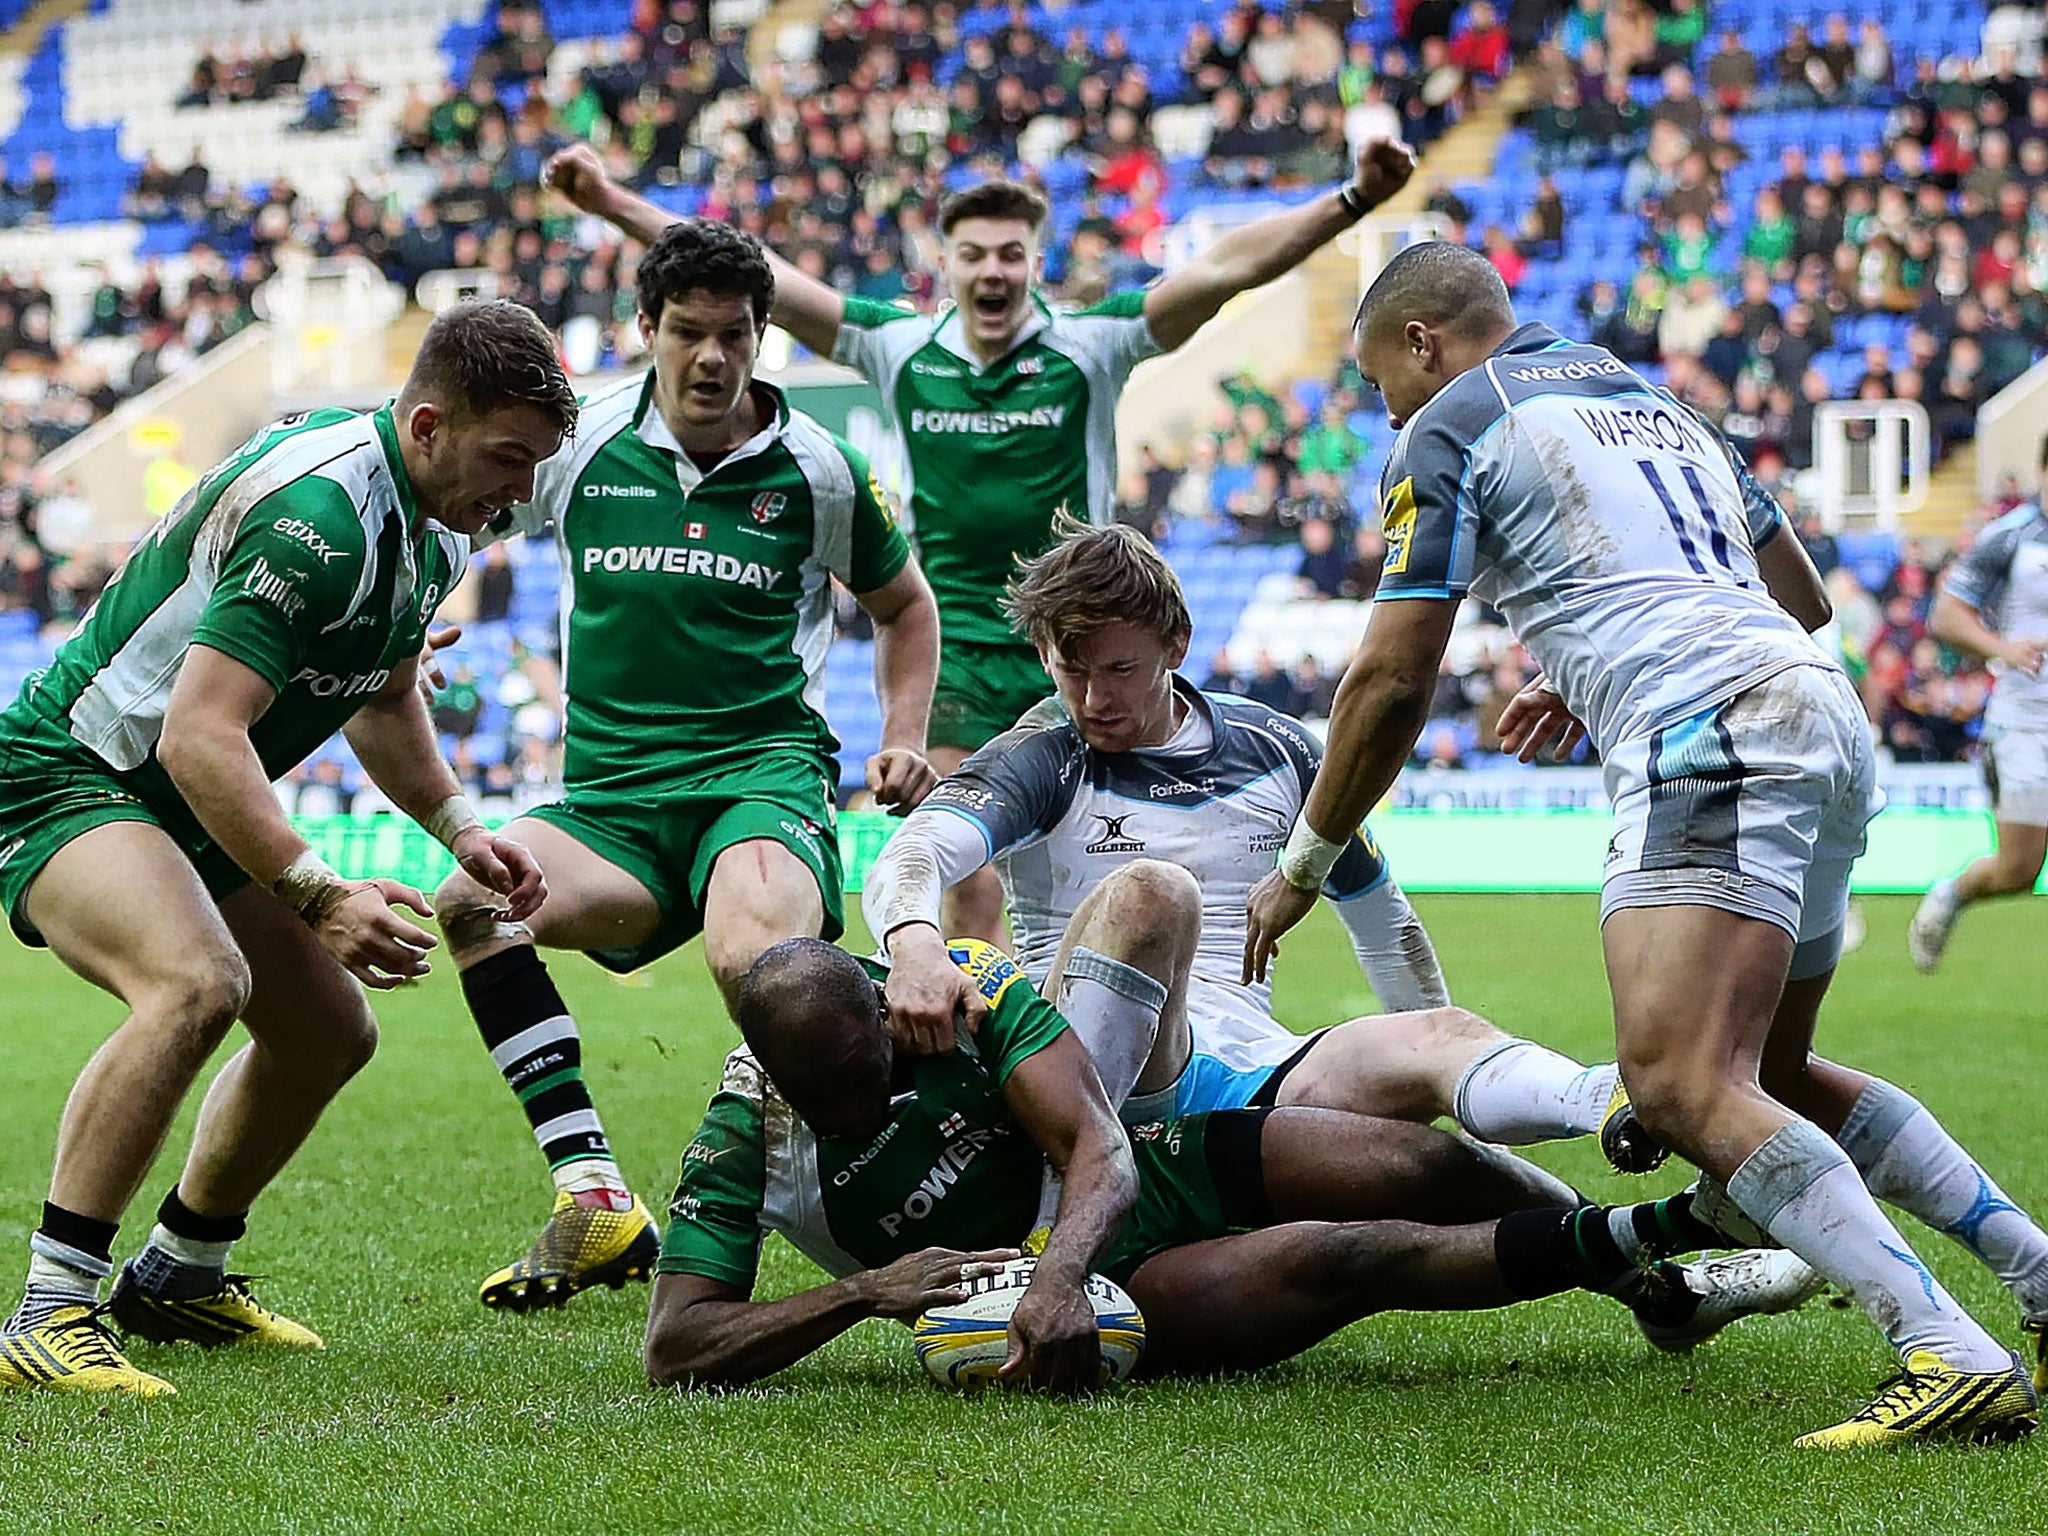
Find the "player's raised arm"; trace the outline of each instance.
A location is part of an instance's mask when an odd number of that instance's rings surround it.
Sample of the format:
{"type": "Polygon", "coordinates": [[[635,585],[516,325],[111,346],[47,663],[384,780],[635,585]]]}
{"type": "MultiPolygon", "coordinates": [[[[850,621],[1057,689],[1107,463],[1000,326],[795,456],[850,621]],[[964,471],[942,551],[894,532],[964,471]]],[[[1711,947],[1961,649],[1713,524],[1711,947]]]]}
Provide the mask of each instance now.
{"type": "Polygon", "coordinates": [[[1070,1029],[1015,1067],[1004,1086],[1011,1111],[1063,1180],[1058,1213],[1031,1284],[1010,1320],[1011,1354],[1000,1371],[1008,1380],[1054,1390],[1068,1390],[1095,1385],[1099,1375],[1099,1339],[1093,1307],[1083,1288],[1096,1259],[1130,1214],[1138,1193],[1137,1173],[1126,1135],[1103,1090],[1087,1049],[1070,1029]]]}
{"type": "MultiPolygon", "coordinates": [[[[675,216],[617,184],[607,174],[596,151],[586,144],[574,144],[552,156],[543,169],[543,183],[565,196],[578,210],[600,217],[643,244],[651,244],[661,231],[677,220],[675,216]]],[[[810,277],[772,252],[766,253],[777,284],[770,319],[820,356],[832,355],[846,306],[842,294],[810,277]]]]}
{"type": "Polygon", "coordinates": [[[1166,277],[1146,294],[1144,314],[1154,339],[1168,352],[1186,343],[1232,296],[1270,282],[1301,265],[1311,254],[1401,189],[1411,176],[1417,161],[1413,149],[1397,140],[1374,139],[1360,147],[1354,179],[1338,191],[1301,206],[1244,225],[1224,236],[1195,260],[1166,277]]]}

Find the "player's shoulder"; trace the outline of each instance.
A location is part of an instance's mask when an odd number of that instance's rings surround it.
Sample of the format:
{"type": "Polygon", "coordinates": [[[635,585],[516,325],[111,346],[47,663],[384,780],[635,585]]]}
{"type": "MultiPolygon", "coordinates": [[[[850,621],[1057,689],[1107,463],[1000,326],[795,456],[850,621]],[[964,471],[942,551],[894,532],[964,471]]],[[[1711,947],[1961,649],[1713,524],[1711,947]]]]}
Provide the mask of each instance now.
{"type": "Polygon", "coordinates": [[[1313,763],[1320,759],[1320,751],[1305,726],[1294,717],[1238,695],[1203,694],[1214,714],[1220,742],[1227,741],[1240,755],[1277,764],[1282,758],[1313,763]]]}
{"type": "Polygon", "coordinates": [[[623,378],[581,397],[575,433],[564,440],[556,455],[557,459],[580,456],[586,459],[599,448],[636,425],[646,407],[652,376],[651,368],[623,378]]]}
{"type": "Polygon", "coordinates": [[[1506,418],[1510,409],[1484,364],[1466,371],[1444,387],[1409,418],[1398,435],[1388,461],[1389,484],[1414,471],[1462,465],[1469,450],[1506,418]]]}
{"type": "Polygon", "coordinates": [[[2025,503],[1985,525],[1978,536],[1977,545],[2015,548],[2024,543],[2048,541],[2048,515],[2038,503],[2025,503]]]}
{"type": "Polygon", "coordinates": [[[718,1095],[736,1098],[759,1107],[764,1104],[770,1090],[766,1074],[749,1048],[743,1045],[728,1054],[723,1065],[717,1091],[718,1095]]]}
{"type": "Polygon", "coordinates": [[[970,980],[979,994],[993,1011],[999,1006],[1014,986],[1022,982],[1027,993],[1032,990],[1014,959],[994,944],[977,938],[965,937],[948,940],[948,957],[970,980]]]}

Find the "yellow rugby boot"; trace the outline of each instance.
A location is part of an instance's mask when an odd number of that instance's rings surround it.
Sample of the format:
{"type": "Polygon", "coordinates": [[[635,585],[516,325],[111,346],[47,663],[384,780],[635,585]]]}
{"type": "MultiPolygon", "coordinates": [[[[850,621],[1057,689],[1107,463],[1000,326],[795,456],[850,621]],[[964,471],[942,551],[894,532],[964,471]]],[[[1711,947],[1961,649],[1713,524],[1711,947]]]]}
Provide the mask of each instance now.
{"type": "Polygon", "coordinates": [[[628,1281],[648,1280],[660,1248],[660,1229],[637,1195],[623,1212],[578,1203],[573,1193],[558,1191],[549,1220],[525,1255],[489,1276],[479,1288],[479,1299],[487,1306],[521,1313],[565,1304],[577,1292],[601,1285],[620,1290],[628,1281]]]}
{"type": "Polygon", "coordinates": [[[1950,1367],[1931,1351],[1917,1350],[1909,1354],[1904,1372],[1888,1381],[1868,1406],[1840,1424],[1799,1437],[1794,1447],[1827,1449],[1901,1445],[1930,1440],[1962,1439],[1978,1443],[2017,1440],[2034,1432],[2038,1422],[2038,1397],[2016,1355],[2007,1369],[1970,1373],[1950,1367]]]}
{"type": "Polygon", "coordinates": [[[1598,1134],[1601,1150],[1613,1168],[1623,1174],[1646,1174],[1660,1168],[1670,1153],[1649,1134],[1635,1114],[1624,1086],[1618,1076],[1611,1097],[1602,1117],[1598,1134]]]}
{"type": "Polygon", "coordinates": [[[124,1265],[107,1307],[123,1332],[157,1343],[193,1342],[207,1348],[235,1345],[324,1350],[324,1341],[317,1333],[259,1303],[247,1287],[252,1275],[226,1275],[221,1290],[195,1298],[170,1299],[152,1294],[136,1282],[132,1264],[124,1265]]]}
{"type": "Polygon", "coordinates": [[[0,1387],[24,1387],[63,1392],[125,1392],[144,1399],[176,1395],[172,1384],[131,1364],[103,1320],[107,1307],[77,1305],[59,1308],[42,1323],[18,1332],[0,1333],[0,1387]]]}

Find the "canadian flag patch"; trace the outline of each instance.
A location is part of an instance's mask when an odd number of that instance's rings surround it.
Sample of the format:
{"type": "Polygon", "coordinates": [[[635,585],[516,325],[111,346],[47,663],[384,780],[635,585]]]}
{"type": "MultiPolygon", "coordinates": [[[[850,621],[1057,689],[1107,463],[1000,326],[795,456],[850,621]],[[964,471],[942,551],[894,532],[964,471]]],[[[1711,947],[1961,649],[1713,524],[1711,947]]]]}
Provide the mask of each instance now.
{"type": "Polygon", "coordinates": [[[706,531],[705,525],[699,522],[691,522],[686,525],[685,536],[693,540],[699,540],[705,537],[706,531]]]}

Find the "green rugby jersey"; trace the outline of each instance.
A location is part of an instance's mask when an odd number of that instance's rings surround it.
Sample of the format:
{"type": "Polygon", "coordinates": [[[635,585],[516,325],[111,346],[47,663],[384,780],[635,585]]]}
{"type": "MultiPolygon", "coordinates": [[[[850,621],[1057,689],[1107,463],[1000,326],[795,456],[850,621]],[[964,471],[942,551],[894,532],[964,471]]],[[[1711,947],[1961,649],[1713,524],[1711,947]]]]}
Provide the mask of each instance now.
{"type": "Polygon", "coordinates": [[[833,359],[862,373],[880,392],[887,415],[904,446],[912,481],[907,501],[921,564],[933,588],[946,641],[1020,645],[997,603],[1017,556],[1032,557],[1051,547],[1053,517],[1061,507],[1100,526],[1112,521],[1116,470],[1115,413],[1121,389],[1136,363],[1161,351],[1143,315],[1144,292],[1133,290],[1076,313],[1053,311],[1034,295],[1032,316],[1010,351],[985,369],[974,356],[957,309],[922,317],[876,301],[847,299],[833,359]]]}
{"type": "MultiPolygon", "coordinates": [[[[1017,1246],[1038,1212],[1043,1154],[1011,1117],[1002,1089],[1012,1070],[1064,1034],[1068,1025],[1002,952],[978,940],[955,940],[949,951],[988,1002],[989,1012],[975,1035],[961,1034],[955,1053],[914,1058],[913,1090],[895,1099],[887,1126],[868,1142],[818,1137],[793,1114],[744,1047],[728,1057],[721,1086],[683,1159],[658,1270],[696,1274],[748,1291],[754,1283],[763,1234],[775,1230],[835,1277],[878,1266],[930,1245],[970,1250],[1017,1246]]],[[[886,968],[864,961],[879,986],[886,968]]]]}
{"type": "Polygon", "coordinates": [[[17,701],[0,717],[0,766],[30,752],[87,753],[130,780],[140,799],[184,803],[156,758],[166,706],[190,645],[203,644],[248,665],[279,690],[275,701],[251,728],[250,739],[269,776],[279,777],[330,738],[422,643],[426,620],[461,574],[469,541],[426,521],[413,500],[389,406],[367,415],[327,409],[284,419],[258,432],[231,457],[212,468],[142,540],[49,666],[26,679],[17,701]]]}
{"type": "Polygon", "coordinates": [[[564,777],[568,789],[642,798],[744,765],[766,752],[793,750],[815,756],[825,774],[838,744],[823,716],[823,670],[834,632],[828,573],[859,593],[882,587],[902,570],[910,553],[863,456],[758,381],[754,387],[774,403],[771,423],[705,473],[684,452],[652,403],[652,370],[588,398],[575,437],[537,472],[534,498],[511,511],[485,538],[538,532],[551,521],[564,568],[562,635],[567,720],[564,777]]]}

